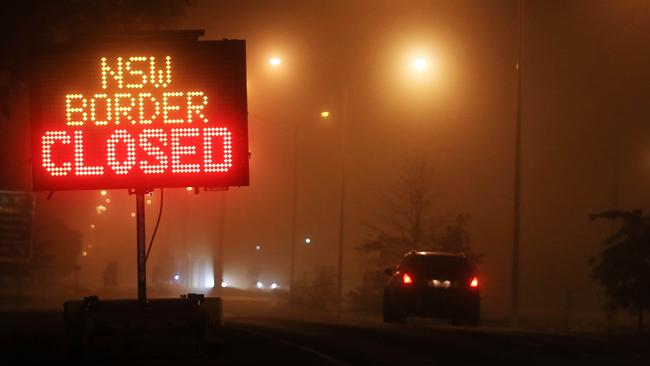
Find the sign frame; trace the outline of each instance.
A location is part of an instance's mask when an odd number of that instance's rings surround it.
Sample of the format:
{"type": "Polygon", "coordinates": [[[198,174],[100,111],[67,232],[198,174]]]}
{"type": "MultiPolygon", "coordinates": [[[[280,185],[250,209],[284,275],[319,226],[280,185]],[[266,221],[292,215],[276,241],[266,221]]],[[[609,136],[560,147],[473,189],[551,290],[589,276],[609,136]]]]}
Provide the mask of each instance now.
{"type": "Polygon", "coordinates": [[[211,188],[249,185],[249,168],[245,40],[200,41],[182,32],[145,32],[111,37],[82,39],[54,48],[40,58],[32,75],[31,102],[33,191],[113,189],[146,190],[189,186],[211,188]],[[160,82],[156,88],[152,80],[168,81],[164,77],[165,68],[151,69],[149,84],[138,88],[126,88],[147,73],[149,62],[156,66],[168,65],[169,83],[160,82]],[[150,119],[143,117],[143,94],[151,94],[149,112],[158,111],[158,103],[174,100],[173,109],[164,110],[150,119]],[[102,94],[115,100],[106,103],[104,125],[99,125],[100,120],[89,107],[99,105],[102,98],[93,98],[102,94]],[[143,161],[152,166],[164,167],[163,172],[145,172],[143,161]],[[117,111],[126,98],[131,109],[119,115],[117,111]],[[118,174],[117,168],[130,166],[126,174],[118,174]],[[149,150],[143,144],[144,130],[157,132],[145,134],[149,150]],[[73,70],[80,80],[67,80],[73,70]],[[102,169],[102,175],[93,175],[93,167],[102,169]],[[156,144],[161,155],[150,155],[156,144]],[[131,146],[135,146],[135,160],[129,155],[131,146]],[[121,57],[122,80],[117,78],[120,62],[121,57]],[[129,73],[125,73],[127,60],[131,61],[129,73]],[[179,111],[186,99],[186,111],[179,111]],[[53,176],[53,172],[66,172],[61,176],[53,176]],[[129,94],[133,96],[118,98],[118,94],[129,94]],[[111,160],[111,145],[116,157],[111,160]],[[47,166],[45,155],[51,157],[47,166]],[[135,57],[148,59],[138,62],[135,57]],[[101,157],[106,150],[106,161],[101,157]],[[82,95],[75,99],[69,95],[82,95]],[[145,119],[153,122],[145,125],[145,119]],[[139,116],[136,110],[140,105],[139,116]]]}

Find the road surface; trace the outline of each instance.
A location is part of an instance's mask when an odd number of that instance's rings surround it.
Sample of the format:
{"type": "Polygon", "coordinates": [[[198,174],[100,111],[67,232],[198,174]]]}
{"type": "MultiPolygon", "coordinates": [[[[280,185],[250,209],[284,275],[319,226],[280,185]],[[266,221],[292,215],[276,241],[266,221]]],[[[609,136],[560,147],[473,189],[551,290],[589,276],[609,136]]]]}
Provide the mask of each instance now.
{"type": "MultiPolygon", "coordinates": [[[[469,329],[416,321],[403,325],[389,325],[371,323],[300,320],[247,316],[228,317],[224,327],[218,336],[220,348],[214,356],[199,358],[183,356],[169,358],[119,359],[100,362],[89,360],[83,364],[192,365],[591,365],[650,365],[650,350],[648,338],[629,339],[551,334],[484,327],[469,329]]],[[[26,364],[47,361],[48,365],[61,360],[65,364],[73,364],[67,357],[64,346],[61,313],[41,312],[1,313],[0,318],[0,342],[5,360],[12,362],[1,364],[12,365],[22,361],[26,364]]],[[[174,343],[163,346],[174,348],[174,343]]]]}

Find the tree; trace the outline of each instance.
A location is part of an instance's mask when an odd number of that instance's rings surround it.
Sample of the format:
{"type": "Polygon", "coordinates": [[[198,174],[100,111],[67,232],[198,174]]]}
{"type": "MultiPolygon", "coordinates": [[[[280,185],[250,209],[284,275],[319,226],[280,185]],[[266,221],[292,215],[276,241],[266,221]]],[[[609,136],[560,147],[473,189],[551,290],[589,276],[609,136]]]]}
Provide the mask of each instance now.
{"type": "Polygon", "coordinates": [[[369,234],[366,240],[356,248],[362,253],[366,269],[361,286],[351,292],[349,297],[353,311],[377,313],[381,308],[381,302],[385,280],[384,269],[396,264],[408,250],[433,250],[464,253],[477,262],[481,256],[472,253],[467,225],[471,217],[465,213],[458,214],[453,222],[446,225],[436,214],[434,203],[434,191],[432,182],[433,170],[426,159],[419,157],[407,161],[395,185],[384,192],[382,202],[386,202],[385,210],[376,224],[367,224],[369,234]]]}
{"type": "Polygon", "coordinates": [[[474,263],[479,263],[483,256],[472,251],[471,244],[471,239],[468,231],[467,226],[471,218],[468,214],[460,213],[457,216],[454,222],[446,226],[442,233],[435,241],[435,248],[446,252],[463,253],[474,263]]]}
{"type": "Polygon", "coordinates": [[[613,221],[623,220],[620,229],[605,240],[605,248],[600,254],[589,261],[592,268],[591,277],[599,282],[605,289],[607,299],[606,306],[608,311],[613,312],[620,308],[637,315],[639,331],[643,331],[644,323],[644,313],[650,305],[650,217],[644,216],[642,210],[625,211],[612,210],[590,215],[591,220],[602,219],[613,221]]]}
{"type": "Polygon", "coordinates": [[[81,233],[71,228],[58,218],[36,211],[33,226],[33,233],[32,255],[30,260],[26,262],[6,262],[0,263],[0,287],[15,288],[19,291],[22,284],[28,283],[35,287],[49,286],[55,280],[66,278],[78,268],[77,261],[82,249],[81,233]]]}
{"type": "Polygon", "coordinates": [[[117,287],[118,283],[118,262],[114,260],[108,262],[102,274],[102,282],[103,286],[109,288],[113,288],[117,287]]]}
{"type": "Polygon", "coordinates": [[[316,311],[330,311],[336,308],[337,289],[336,284],[337,275],[332,267],[321,266],[315,273],[310,282],[306,272],[304,273],[294,282],[291,294],[290,300],[293,305],[316,311]]]}

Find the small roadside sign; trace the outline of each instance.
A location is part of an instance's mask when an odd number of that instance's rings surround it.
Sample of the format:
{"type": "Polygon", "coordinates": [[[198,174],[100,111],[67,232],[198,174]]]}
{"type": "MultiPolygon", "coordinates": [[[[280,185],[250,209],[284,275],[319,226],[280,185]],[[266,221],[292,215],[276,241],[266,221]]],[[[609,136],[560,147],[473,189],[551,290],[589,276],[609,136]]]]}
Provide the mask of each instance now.
{"type": "Polygon", "coordinates": [[[4,191],[0,191],[0,261],[26,261],[31,258],[32,246],[32,226],[34,207],[34,195],[30,192],[4,191]]]}

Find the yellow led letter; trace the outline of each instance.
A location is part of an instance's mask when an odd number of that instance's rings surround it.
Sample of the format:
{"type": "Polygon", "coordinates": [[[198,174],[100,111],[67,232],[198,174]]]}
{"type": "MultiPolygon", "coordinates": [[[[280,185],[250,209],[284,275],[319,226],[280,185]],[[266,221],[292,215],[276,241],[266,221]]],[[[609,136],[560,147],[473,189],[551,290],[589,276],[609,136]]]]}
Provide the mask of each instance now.
{"type": "Polygon", "coordinates": [[[125,86],[128,88],[142,88],[147,82],[147,76],[143,70],[147,67],[145,66],[140,69],[134,69],[132,65],[138,62],[146,62],[148,58],[144,57],[130,57],[126,63],[125,68],[129,75],[131,75],[139,77],[138,83],[130,83],[125,86]]]}
{"type": "Polygon", "coordinates": [[[129,113],[135,105],[135,98],[131,97],[131,94],[127,93],[117,93],[114,97],[114,102],[115,106],[114,110],[115,116],[115,124],[119,125],[120,121],[120,117],[125,116],[129,122],[132,118],[129,113]],[[120,103],[120,99],[128,99],[130,102],[126,105],[120,103]]]}
{"type": "Polygon", "coordinates": [[[116,71],[107,65],[107,60],[104,56],[101,59],[101,81],[103,89],[107,89],[108,84],[107,80],[109,75],[114,78],[117,82],[118,89],[123,87],[123,78],[122,61],[122,57],[117,57],[117,62],[116,71]]]}
{"type": "Polygon", "coordinates": [[[85,111],[87,104],[85,97],[84,99],[82,94],[67,94],[66,97],[66,122],[68,126],[82,126],[87,119],[87,114],[85,111]],[[81,99],[81,105],[76,107],[72,107],[73,100],[77,99],[81,99]],[[81,113],[81,119],[73,119],[73,113],[81,113]]]}
{"type": "Polygon", "coordinates": [[[160,103],[149,93],[139,93],[139,124],[151,124],[153,120],[155,120],[160,114],[160,103]],[[149,100],[153,106],[153,111],[150,116],[149,119],[145,119],[145,111],[144,113],[145,100],[149,100]]]}
{"type": "Polygon", "coordinates": [[[93,98],[90,99],[90,120],[96,124],[94,125],[102,126],[107,125],[111,118],[111,99],[105,94],[95,94],[93,98]],[[96,120],[96,100],[104,98],[106,102],[105,107],[106,105],[106,120],[96,120]]]}
{"type": "Polygon", "coordinates": [[[150,62],[150,83],[156,88],[166,88],[171,82],[171,57],[166,55],[165,61],[165,65],[157,70],[156,67],[156,58],[152,56],[149,58],[150,62]]]}
{"type": "Polygon", "coordinates": [[[188,114],[187,122],[190,123],[192,122],[192,117],[193,113],[197,115],[199,119],[203,121],[204,123],[208,123],[208,119],[200,112],[204,109],[208,102],[208,98],[204,94],[204,93],[199,91],[197,92],[187,92],[187,116],[188,114]],[[191,98],[195,96],[203,97],[201,104],[194,104],[191,98]]]}
{"type": "Polygon", "coordinates": [[[180,105],[173,105],[169,104],[169,97],[182,97],[184,93],[180,92],[167,92],[163,94],[163,122],[167,124],[168,123],[184,123],[185,121],[181,118],[173,119],[169,119],[168,111],[176,111],[180,110],[180,105]]]}

